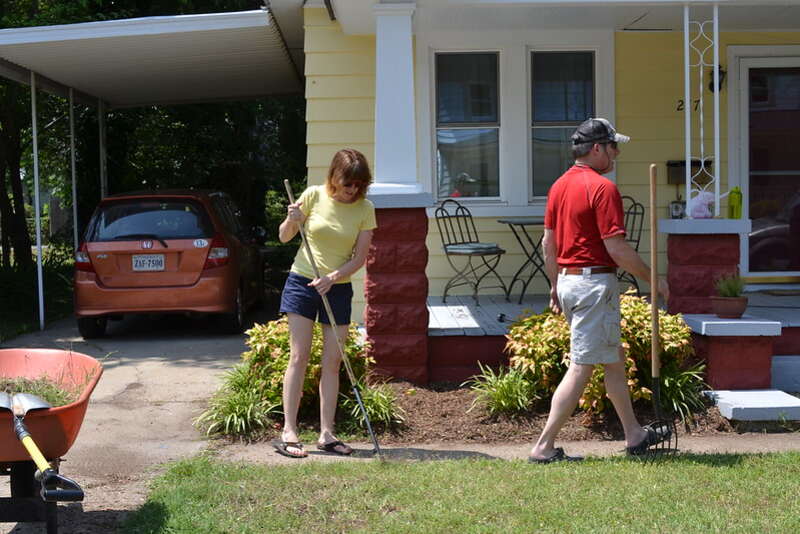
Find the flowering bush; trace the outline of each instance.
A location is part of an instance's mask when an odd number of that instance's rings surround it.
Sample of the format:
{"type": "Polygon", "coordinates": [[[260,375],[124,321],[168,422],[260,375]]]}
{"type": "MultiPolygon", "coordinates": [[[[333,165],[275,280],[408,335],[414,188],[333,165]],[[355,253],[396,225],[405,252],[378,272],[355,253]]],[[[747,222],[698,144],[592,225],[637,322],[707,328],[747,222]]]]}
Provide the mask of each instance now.
{"type": "MultiPolygon", "coordinates": [[[[510,366],[523,371],[542,395],[552,395],[569,365],[569,328],[564,316],[547,311],[523,317],[513,324],[507,335],[506,351],[510,354],[510,366]]],[[[701,392],[705,385],[702,379],[703,364],[688,366],[689,358],[694,354],[690,330],[680,315],[672,315],[659,310],[659,333],[661,344],[661,379],[668,387],[662,387],[662,405],[678,412],[683,417],[703,406],[701,392]]],[[[626,352],[626,372],[633,401],[652,397],[651,353],[652,328],[649,302],[629,291],[620,297],[621,325],[621,343],[626,352]]],[[[602,366],[597,366],[578,406],[590,414],[603,413],[610,405],[610,400],[606,397],[602,366]]]]}

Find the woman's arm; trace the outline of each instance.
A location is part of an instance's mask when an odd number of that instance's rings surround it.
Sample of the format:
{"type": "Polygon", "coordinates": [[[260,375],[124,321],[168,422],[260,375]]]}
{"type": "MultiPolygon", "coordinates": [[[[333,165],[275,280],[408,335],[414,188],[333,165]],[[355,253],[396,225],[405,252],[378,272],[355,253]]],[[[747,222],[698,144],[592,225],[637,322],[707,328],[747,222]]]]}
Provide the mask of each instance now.
{"type": "Polygon", "coordinates": [[[363,266],[366,261],[372,238],[373,230],[362,230],[358,234],[353,254],[350,260],[334,271],[320,278],[314,280],[309,285],[316,288],[318,292],[322,295],[326,294],[334,283],[339,280],[350,276],[363,266]]]}
{"type": "Polygon", "coordinates": [[[297,203],[287,205],[287,216],[279,227],[279,240],[283,243],[290,241],[298,232],[300,228],[304,223],[306,218],[301,209],[302,202],[295,202],[297,203]]]}

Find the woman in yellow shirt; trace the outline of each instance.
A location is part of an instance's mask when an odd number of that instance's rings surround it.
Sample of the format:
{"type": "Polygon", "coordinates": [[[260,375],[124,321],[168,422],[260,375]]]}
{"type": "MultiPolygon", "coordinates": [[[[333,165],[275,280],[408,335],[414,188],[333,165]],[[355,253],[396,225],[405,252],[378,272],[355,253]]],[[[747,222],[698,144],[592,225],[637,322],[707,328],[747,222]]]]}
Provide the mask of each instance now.
{"type": "Polygon", "coordinates": [[[351,455],[352,449],[334,436],[334,423],[339,387],[340,354],[333,331],[321,300],[321,295],[326,295],[332,308],[340,339],[346,339],[349,327],[353,292],[349,277],[365,264],[376,222],[374,205],[364,197],[372,180],[368,164],[364,155],[354,149],[343,149],[336,153],[331,163],[324,186],[310,186],[295,203],[288,206],[286,218],[279,227],[279,240],[286,243],[298,233],[300,226],[305,225],[305,234],[321,277],[316,279],[304,246],[299,248],[282,293],[280,311],[287,314],[290,332],[291,358],[284,377],[283,393],[284,425],[281,439],[272,441],[277,453],[294,458],[305,458],[307,454],[298,438],[297,416],[304,377],[310,354],[314,321],[320,321],[323,333],[323,349],[320,388],[320,434],[317,445],[320,450],[343,455],[351,455]]]}

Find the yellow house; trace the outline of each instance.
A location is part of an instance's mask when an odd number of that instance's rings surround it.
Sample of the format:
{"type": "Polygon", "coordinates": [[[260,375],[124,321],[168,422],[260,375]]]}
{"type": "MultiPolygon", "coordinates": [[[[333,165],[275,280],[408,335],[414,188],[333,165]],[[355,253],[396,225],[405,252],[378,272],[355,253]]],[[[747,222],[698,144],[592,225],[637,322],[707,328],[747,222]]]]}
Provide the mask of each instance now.
{"type": "MultiPolygon", "coordinates": [[[[784,289],[800,279],[800,172],[793,164],[793,145],[800,137],[794,118],[800,118],[800,1],[560,0],[311,0],[303,8],[309,183],[322,183],[333,152],[348,145],[366,153],[376,175],[370,197],[388,218],[405,208],[426,218],[424,283],[427,297],[441,296],[453,272],[444,255],[434,216],[435,205],[453,197],[471,210],[481,239],[507,250],[497,268],[507,286],[526,257],[518,240],[502,219],[542,216],[549,185],[571,164],[566,142],[576,126],[588,117],[606,117],[633,140],[623,148],[611,178],[623,194],[648,204],[650,164],[657,165],[658,272],[667,273],[673,290],[670,311],[707,312],[714,275],[738,270],[752,284],[777,284],[784,289]],[[741,191],[741,216],[734,205],[727,201],[741,191]]],[[[365,310],[367,329],[409,315],[414,306],[388,311],[379,297],[377,317],[370,317],[369,290],[392,281],[379,270],[373,285],[370,270],[356,281],[356,295],[368,295],[356,303],[355,319],[365,310]]],[[[545,295],[548,282],[537,272],[526,292],[545,295]]],[[[646,217],[639,252],[649,255],[650,224],[646,217]]],[[[528,227],[534,246],[542,228],[528,227]]],[[[400,329],[394,336],[408,336],[412,331],[400,329]]],[[[386,367],[403,367],[397,360],[386,367]]]]}

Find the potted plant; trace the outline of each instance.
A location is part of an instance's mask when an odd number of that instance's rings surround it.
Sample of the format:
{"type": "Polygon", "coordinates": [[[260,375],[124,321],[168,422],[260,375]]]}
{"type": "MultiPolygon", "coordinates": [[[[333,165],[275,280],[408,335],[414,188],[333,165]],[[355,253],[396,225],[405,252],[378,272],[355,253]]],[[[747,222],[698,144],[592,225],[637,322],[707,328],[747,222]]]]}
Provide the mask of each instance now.
{"type": "Polygon", "coordinates": [[[740,318],[744,312],[747,306],[748,300],[743,294],[745,283],[743,279],[736,274],[731,274],[722,276],[715,281],[717,295],[711,297],[712,310],[719,318],[740,318]]]}

